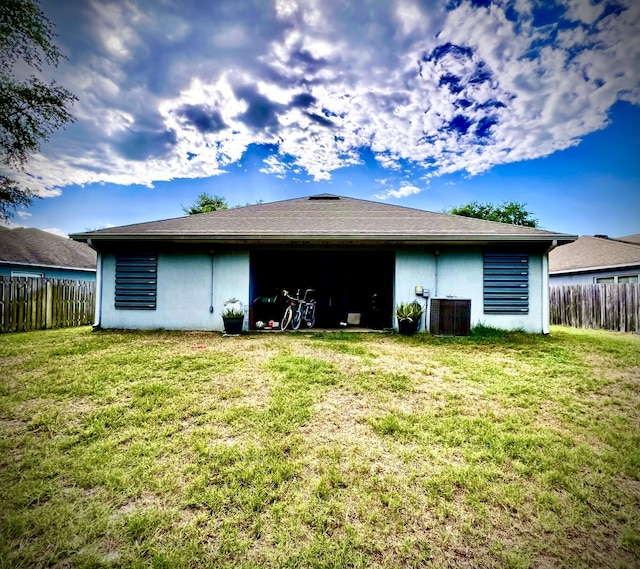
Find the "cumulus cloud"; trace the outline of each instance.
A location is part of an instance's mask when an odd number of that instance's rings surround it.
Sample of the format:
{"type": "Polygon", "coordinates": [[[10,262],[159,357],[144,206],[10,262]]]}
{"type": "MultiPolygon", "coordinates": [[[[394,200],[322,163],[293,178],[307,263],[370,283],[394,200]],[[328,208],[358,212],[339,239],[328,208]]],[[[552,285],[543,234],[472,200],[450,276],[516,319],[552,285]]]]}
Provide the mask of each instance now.
{"type": "MultiPolygon", "coordinates": [[[[53,72],[57,80],[80,97],[73,110],[78,122],[57,134],[30,163],[22,181],[46,195],[57,195],[65,185],[101,182],[152,185],[155,181],[222,175],[253,143],[272,150],[261,171],[283,177],[302,171],[316,180],[328,180],[334,170],[362,163],[361,150],[368,149],[382,167],[390,169],[413,168],[426,178],[463,170],[474,175],[499,164],[534,159],[577,144],[584,135],[606,126],[609,109],[618,100],[640,104],[640,3],[630,0],[581,1],[473,0],[364,0],[358,3],[333,0],[238,0],[170,2],[110,0],[43,0],[44,11],[57,24],[58,42],[70,59],[53,72]]],[[[408,184],[384,192],[385,197],[405,197],[421,190],[408,184]]]]}
{"type": "Polygon", "coordinates": [[[417,194],[423,191],[419,188],[407,182],[401,182],[399,189],[388,189],[381,193],[375,195],[376,198],[384,200],[391,198],[402,198],[417,194]]]}
{"type": "Polygon", "coordinates": [[[277,175],[275,176],[282,179],[284,179],[289,169],[289,165],[280,160],[276,155],[272,155],[267,157],[264,161],[265,167],[260,168],[260,172],[277,175]]]}

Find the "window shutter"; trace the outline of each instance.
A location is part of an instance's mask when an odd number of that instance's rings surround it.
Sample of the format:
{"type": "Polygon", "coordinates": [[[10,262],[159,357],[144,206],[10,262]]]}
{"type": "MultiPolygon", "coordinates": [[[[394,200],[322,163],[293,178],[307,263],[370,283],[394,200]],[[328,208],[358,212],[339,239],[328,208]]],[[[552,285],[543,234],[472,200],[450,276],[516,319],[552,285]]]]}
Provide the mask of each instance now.
{"type": "Polygon", "coordinates": [[[529,309],[529,255],[521,253],[493,252],[484,252],[484,270],[483,274],[484,294],[484,312],[508,314],[521,313],[528,313],[529,309]]]}
{"type": "Polygon", "coordinates": [[[157,255],[117,255],[116,263],[115,308],[129,310],[156,310],[157,283],[157,255]]]}

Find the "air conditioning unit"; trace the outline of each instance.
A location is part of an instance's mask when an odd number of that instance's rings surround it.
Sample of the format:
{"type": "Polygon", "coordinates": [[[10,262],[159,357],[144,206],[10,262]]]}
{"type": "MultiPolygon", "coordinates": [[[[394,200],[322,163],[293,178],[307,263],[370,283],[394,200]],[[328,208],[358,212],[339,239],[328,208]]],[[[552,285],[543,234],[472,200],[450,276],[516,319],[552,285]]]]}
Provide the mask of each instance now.
{"type": "Polygon", "coordinates": [[[430,332],[435,335],[442,335],[465,336],[470,334],[471,300],[467,299],[439,298],[434,298],[431,300],[430,321],[430,332]]]}

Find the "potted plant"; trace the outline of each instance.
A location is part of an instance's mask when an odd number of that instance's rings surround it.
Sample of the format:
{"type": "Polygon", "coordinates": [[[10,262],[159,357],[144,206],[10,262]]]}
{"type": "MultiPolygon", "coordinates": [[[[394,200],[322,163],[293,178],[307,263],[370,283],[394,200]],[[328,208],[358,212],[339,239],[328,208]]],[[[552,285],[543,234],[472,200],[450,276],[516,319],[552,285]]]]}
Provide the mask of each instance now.
{"type": "Polygon", "coordinates": [[[415,333],[419,326],[421,318],[424,312],[424,307],[416,301],[408,303],[401,303],[397,306],[395,314],[398,322],[399,334],[408,335],[415,333]]]}
{"type": "Polygon", "coordinates": [[[236,299],[230,299],[225,303],[225,307],[221,315],[223,320],[225,333],[228,335],[237,335],[242,332],[244,317],[244,311],[242,307],[242,303],[236,299]]]}

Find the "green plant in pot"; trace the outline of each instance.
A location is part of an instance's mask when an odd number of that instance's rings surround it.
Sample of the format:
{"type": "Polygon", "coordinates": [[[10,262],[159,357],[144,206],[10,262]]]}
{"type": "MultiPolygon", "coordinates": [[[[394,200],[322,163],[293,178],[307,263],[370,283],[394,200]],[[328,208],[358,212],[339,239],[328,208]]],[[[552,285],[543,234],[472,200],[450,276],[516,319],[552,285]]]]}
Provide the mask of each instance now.
{"type": "Polygon", "coordinates": [[[223,320],[225,333],[229,335],[236,335],[242,332],[244,317],[244,312],[241,301],[234,299],[230,299],[225,303],[225,307],[221,314],[223,320]]]}
{"type": "Polygon", "coordinates": [[[406,303],[400,303],[396,308],[395,314],[398,322],[399,333],[405,335],[409,335],[416,332],[420,324],[421,318],[424,312],[424,307],[416,301],[406,303]]]}

